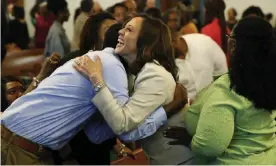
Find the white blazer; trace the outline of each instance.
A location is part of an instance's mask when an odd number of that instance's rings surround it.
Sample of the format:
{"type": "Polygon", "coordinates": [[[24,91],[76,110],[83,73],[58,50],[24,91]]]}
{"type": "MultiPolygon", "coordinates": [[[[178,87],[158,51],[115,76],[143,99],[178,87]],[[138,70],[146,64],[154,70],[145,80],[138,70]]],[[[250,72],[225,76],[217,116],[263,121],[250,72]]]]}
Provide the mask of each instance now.
{"type": "MultiPolygon", "coordinates": [[[[175,82],[172,75],[163,67],[156,62],[154,63],[147,63],[141,70],[138,74],[136,79],[134,83],[134,91],[133,95],[126,104],[122,106],[118,104],[116,99],[113,97],[108,88],[103,89],[91,100],[99,110],[108,124],[116,134],[124,133],[132,130],[136,128],[140,124],[152,113],[159,107],[165,105],[169,103],[173,100],[176,83],[175,82]]],[[[113,80],[116,81],[121,81],[119,80],[113,80]]]]}

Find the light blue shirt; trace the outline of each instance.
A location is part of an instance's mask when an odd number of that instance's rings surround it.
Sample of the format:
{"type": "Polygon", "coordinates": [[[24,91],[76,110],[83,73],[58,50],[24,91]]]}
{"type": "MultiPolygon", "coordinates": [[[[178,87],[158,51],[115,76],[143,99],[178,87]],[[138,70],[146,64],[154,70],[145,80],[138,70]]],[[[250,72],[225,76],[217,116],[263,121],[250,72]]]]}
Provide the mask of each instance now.
{"type": "Polygon", "coordinates": [[[62,24],[57,21],[54,21],[48,32],[45,44],[44,54],[47,58],[48,57],[54,52],[56,52],[58,53],[63,57],[68,54],[69,54],[71,49],[71,45],[69,40],[66,34],[65,30],[62,25],[62,24]]]}
{"type": "MultiPolygon", "coordinates": [[[[65,145],[81,128],[82,124],[86,124],[84,129],[91,142],[98,143],[115,136],[113,132],[105,122],[95,122],[89,118],[98,110],[91,101],[95,94],[93,87],[88,79],[84,77],[72,67],[73,59],[58,69],[50,76],[41,82],[37,89],[17,99],[2,115],[1,123],[15,133],[32,141],[53,149],[59,149],[65,145]]],[[[129,97],[128,95],[127,78],[125,70],[123,66],[117,57],[113,55],[114,49],[107,48],[102,51],[88,52],[89,56],[93,59],[96,54],[101,58],[103,66],[103,75],[106,85],[110,90],[114,97],[122,104],[128,101],[129,97]]],[[[140,125],[137,129],[122,136],[121,138],[129,141],[144,138],[153,134],[167,119],[164,109],[161,106],[156,112],[146,119],[144,123],[140,125]]]]}

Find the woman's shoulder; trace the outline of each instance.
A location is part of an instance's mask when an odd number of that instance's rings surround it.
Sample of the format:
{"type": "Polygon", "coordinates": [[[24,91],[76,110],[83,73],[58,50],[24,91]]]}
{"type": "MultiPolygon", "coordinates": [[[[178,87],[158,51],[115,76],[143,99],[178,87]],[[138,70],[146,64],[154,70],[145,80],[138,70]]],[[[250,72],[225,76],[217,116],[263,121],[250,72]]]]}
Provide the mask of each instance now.
{"type": "Polygon", "coordinates": [[[157,62],[159,61],[152,61],[154,62],[149,62],[144,65],[144,66],[138,74],[138,76],[143,75],[150,75],[154,77],[159,77],[164,79],[168,79],[169,81],[171,80],[175,81],[174,80],[171,74],[172,73],[170,73],[162,66],[157,62]]]}
{"type": "Polygon", "coordinates": [[[215,81],[209,86],[207,91],[211,92],[209,98],[213,98],[215,101],[215,103],[223,103],[226,105],[230,106],[236,110],[245,110],[248,108],[252,107],[252,103],[244,97],[237,94],[234,90],[230,88],[230,79],[228,74],[225,74],[223,75],[215,81]]]}

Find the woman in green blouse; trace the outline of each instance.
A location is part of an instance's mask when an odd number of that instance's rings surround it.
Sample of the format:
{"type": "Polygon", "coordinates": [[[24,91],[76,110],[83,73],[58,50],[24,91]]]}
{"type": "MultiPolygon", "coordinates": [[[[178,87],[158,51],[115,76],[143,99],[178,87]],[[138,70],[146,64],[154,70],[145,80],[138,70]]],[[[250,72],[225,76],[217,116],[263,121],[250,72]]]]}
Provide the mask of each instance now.
{"type": "Polygon", "coordinates": [[[194,162],[197,164],[229,164],[233,165],[256,164],[276,164],[276,85],[276,64],[276,39],[271,25],[260,17],[249,17],[240,21],[234,29],[229,37],[228,42],[229,53],[231,57],[230,62],[229,74],[223,75],[211,85],[207,88],[200,92],[193,104],[186,113],[185,117],[186,129],[178,127],[171,127],[164,131],[164,137],[177,139],[170,144],[182,144],[190,147],[194,155],[194,162]],[[192,136],[191,140],[188,139],[192,136]]]}

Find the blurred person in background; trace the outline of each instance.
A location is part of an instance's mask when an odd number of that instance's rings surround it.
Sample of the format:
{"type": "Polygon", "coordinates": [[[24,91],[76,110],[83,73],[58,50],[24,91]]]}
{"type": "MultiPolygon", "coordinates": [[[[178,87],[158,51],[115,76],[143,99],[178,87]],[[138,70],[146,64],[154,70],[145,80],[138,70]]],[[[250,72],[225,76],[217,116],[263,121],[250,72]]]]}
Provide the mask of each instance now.
{"type": "Polygon", "coordinates": [[[222,49],[225,52],[223,53],[227,53],[227,39],[226,34],[227,36],[230,32],[230,31],[227,27],[227,26],[225,18],[225,13],[224,13],[226,6],[224,0],[206,0],[205,3],[205,26],[201,29],[201,33],[211,37],[222,49]]]}
{"type": "Polygon", "coordinates": [[[246,9],[245,10],[242,15],[242,18],[254,16],[259,16],[257,17],[265,18],[265,15],[261,8],[257,6],[251,6],[246,9]]]}
{"type": "Polygon", "coordinates": [[[160,9],[158,8],[152,7],[154,8],[148,8],[145,12],[146,14],[154,18],[162,20],[162,15],[160,9]]]}
{"type": "Polygon", "coordinates": [[[199,32],[196,25],[193,20],[193,12],[191,10],[187,9],[188,10],[181,10],[180,12],[181,16],[180,25],[181,25],[180,32],[181,35],[185,35],[188,34],[197,33],[199,32]]]}
{"type": "Polygon", "coordinates": [[[80,37],[82,29],[84,25],[87,20],[93,13],[93,0],[82,0],[80,6],[81,6],[80,9],[81,11],[75,22],[74,27],[73,39],[71,45],[71,50],[74,51],[79,49],[80,37]]]}
{"type": "Polygon", "coordinates": [[[46,1],[39,3],[38,13],[36,16],[35,33],[35,47],[38,48],[44,48],[48,32],[53,23],[55,19],[55,15],[51,12],[48,9],[47,5],[48,5],[47,1],[46,1]]]}
{"type": "Polygon", "coordinates": [[[125,0],[124,3],[127,7],[128,9],[129,18],[130,17],[134,17],[137,13],[137,5],[135,1],[133,0],[125,0]]]}
{"type": "Polygon", "coordinates": [[[168,26],[172,34],[175,34],[173,33],[178,32],[180,25],[180,17],[178,15],[177,10],[172,9],[168,9],[170,10],[166,11],[162,18],[163,22],[168,26]]]}
{"type": "MultiPolygon", "coordinates": [[[[1,104],[1,112],[4,112],[7,107],[14,102],[17,98],[21,96],[24,92],[25,91],[23,82],[17,78],[12,76],[3,76],[5,77],[1,77],[1,84],[3,91],[0,93],[4,94],[4,100],[6,100],[8,105],[5,106],[1,104]]],[[[3,100],[2,98],[1,102],[3,100]]]]}
{"type": "Polygon", "coordinates": [[[266,19],[269,23],[273,18],[273,14],[271,13],[269,13],[265,15],[265,21],[266,19]]]}
{"type": "MultiPolygon", "coordinates": [[[[8,2],[7,0],[2,0],[1,3],[1,65],[4,60],[6,56],[6,45],[9,31],[8,26],[8,14],[7,10],[8,2]]],[[[5,87],[4,86],[3,87],[1,82],[1,84],[1,112],[5,110],[8,106],[9,105],[7,100],[6,97],[5,93],[2,93],[5,91],[5,87]]]]}
{"type": "Polygon", "coordinates": [[[70,51],[71,49],[71,45],[69,40],[66,34],[66,32],[63,26],[64,22],[68,21],[70,14],[67,6],[67,2],[64,0],[48,0],[48,9],[53,12],[54,16],[55,14],[56,19],[51,26],[46,39],[46,43],[44,51],[44,56],[48,57],[54,52],[56,52],[61,55],[62,58],[67,55],[70,51]]]}
{"type": "Polygon", "coordinates": [[[111,7],[110,10],[111,13],[118,23],[124,24],[123,23],[128,19],[128,10],[127,6],[123,3],[117,3],[111,7]]]}
{"type": "Polygon", "coordinates": [[[102,12],[103,12],[103,10],[100,4],[100,3],[95,0],[94,0],[93,11],[94,15],[95,14],[102,12]]]}
{"type": "Polygon", "coordinates": [[[36,26],[36,17],[38,16],[39,12],[39,5],[46,0],[36,0],[35,3],[30,12],[31,22],[34,27],[36,26]]]}
{"type": "Polygon", "coordinates": [[[76,20],[80,14],[81,12],[81,11],[80,7],[79,7],[75,9],[74,20],[74,25],[76,21],[76,20]]]}
{"type": "Polygon", "coordinates": [[[227,12],[228,17],[227,24],[227,25],[231,32],[233,28],[237,23],[238,21],[236,17],[237,17],[237,13],[236,9],[232,8],[229,8],[227,12]]]}
{"type": "Polygon", "coordinates": [[[9,34],[9,38],[8,40],[9,46],[7,47],[12,48],[25,49],[29,48],[29,44],[30,40],[27,25],[25,19],[25,13],[24,8],[16,6],[13,7],[13,12],[15,19],[10,21],[9,24],[9,29],[10,33],[9,34]]]}

